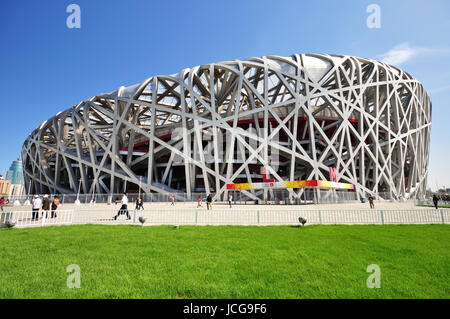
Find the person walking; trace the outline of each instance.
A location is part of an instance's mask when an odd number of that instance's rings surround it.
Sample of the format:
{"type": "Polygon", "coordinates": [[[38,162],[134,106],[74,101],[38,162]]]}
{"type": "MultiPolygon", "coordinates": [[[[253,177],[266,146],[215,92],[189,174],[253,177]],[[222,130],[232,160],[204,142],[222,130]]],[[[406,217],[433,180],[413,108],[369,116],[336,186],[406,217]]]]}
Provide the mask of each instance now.
{"type": "Polygon", "coordinates": [[[136,208],[134,209],[139,210],[141,209],[144,210],[143,204],[143,200],[139,197],[137,197],[136,202],[136,208]]]}
{"type": "Polygon", "coordinates": [[[372,194],[370,195],[369,195],[368,199],[370,206],[371,209],[374,209],[374,195],[372,194]]]}
{"type": "Polygon", "coordinates": [[[207,203],[207,207],[208,211],[210,208],[212,211],[212,204],[211,206],[212,201],[212,197],[211,194],[208,194],[206,201],[207,203]]]}
{"type": "Polygon", "coordinates": [[[438,209],[438,202],[439,200],[438,196],[434,195],[433,196],[433,200],[432,198],[435,208],[438,209]]]}
{"type": "Polygon", "coordinates": [[[228,202],[231,209],[232,207],[232,201],[233,197],[231,193],[229,193],[228,198],[228,202]]]}
{"type": "Polygon", "coordinates": [[[5,210],[3,208],[5,204],[5,198],[3,197],[1,197],[0,200],[1,211],[5,210]]]}
{"type": "MultiPolygon", "coordinates": [[[[114,220],[117,220],[117,217],[121,215],[122,214],[126,214],[128,220],[131,219],[131,218],[128,211],[127,207],[128,203],[128,198],[125,193],[122,194],[122,199],[120,200],[121,204],[121,207],[118,212],[116,216],[114,216],[114,220]]],[[[117,202],[119,202],[118,200],[117,202]]]]}
{"type": "Polygon", "coordinates": [[[42,203],[42,202],[41,198],[37,195],[34,195],[34,198],[32,202],[32,221],[40,219],[39,218],[39,211],[41,207],[42,203]]]}
{"type": "Polygon", "coordinates": [[[57,217],[56,212],[57,207],[60,205],[60,201],[58,197],[59,196],[54,196],[51,206],[51,218],[55,218],[57,217]]]}
{"type": "Polygon", "coordinates": [[[202,207],[202,199],[200,195],[199,194],[197,201],[198,203],[197,208],[202,207]]]}
{"type": "Polygon", "coordinates": [[[170,194],[171,202],[171,206],[174,206],[175,201],[175,197],[174,194],[170,194]]]}
{"type": "Polygon", "coordinates": [[[43,212],[43,218],[45,218],[49,217],[49,215],[48,213],[50,209],[50,201],[47,194],[43,196],[43,199],[44,197],[42,206],[43,212]]]}

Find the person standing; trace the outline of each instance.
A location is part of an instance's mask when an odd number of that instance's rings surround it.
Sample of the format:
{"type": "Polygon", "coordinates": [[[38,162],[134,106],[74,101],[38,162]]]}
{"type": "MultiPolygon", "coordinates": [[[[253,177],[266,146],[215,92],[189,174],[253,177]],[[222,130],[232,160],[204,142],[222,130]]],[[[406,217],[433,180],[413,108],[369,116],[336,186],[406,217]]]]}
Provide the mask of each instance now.
{"type": "Polygon", "coordinates": [[[374,209],[374,197],[372,193],[371,195],[369,195],[368,199],[370,206],[371,209],[374,209]]]}
{"type": "Polygon", "coordinates": [[[34,195],[34,198],[32,204],[32,221],[40,219],[39,218],[39,211],[41,207],[42,201],[39,197],[38,195],[34,195]]]}
{"type": "Polygon", "coordinates": [[[3,197],[1,197],[0,200],[1,211],[3,211],[3,207],[5,204],[5,198],[3,197]]]}
{"type": "Polygon", "coordinates": [[[174,194],[172,194],[170,195],[171,201],[171,206],[174,206],[175,201],[175,197],[174,194]]]}
{"type": "Polygon", "coordinates": [[[232,201],[233,197],[231,193],[229,193],[228,198],[228,202],[231,209],[232,207],[232,201]]]}
{"type": "Polygon", "coordinates": [[[433,195],[433,202],[436,209],[438,209],[438,204],[439,198],[435,195],[433,195]]]}
{"type": "Polygon", "coordinates": [[[211,194],[208,194],[206,201],[207,203],[207,207],[208,211],[210,208],[212,211],[212,204],[211,206],[212,201],[212,197],[211,194]]]}
{"type": "Polygon", "coordinates": [[[48,213],[50,209],[50,201],[47,194],[43,196],[45,197],[44,198],[42,206],[43,212],[43,218],[45,218],[49,217],[49,215],[48,213]]]}
{"type": "MultiPolygon", "coordinates": [[[[121,214],[125,214],[127,215],[127,219],[131,219],[131,218],[128,211],[127,207],[128,203],[128,199],[125,192],[122,195],[122,199],[120,200],[121,204],[121,207],[118,212],[116,216],[114,216],[114,220],[117,220],[117,217],[121,215],[121,214]]],[[[118,202],[120,201],[116,201],[116,203],[118,202]]]]}
{"type": "Polygon", "coordinates": [[[54,196],[51,206],[51,218],[55,218],[57,217],[56,212],[57,207],[60,205],[60,201],[58,197],[59,196],[54,196]]]}
{"type": "Polygon", "coordinates": [[[201,205],[202,202],[202,199],[200,195],[199,194],[197,201],[198,203],[197,208],[202,207],[202,203],[201,205]]]}

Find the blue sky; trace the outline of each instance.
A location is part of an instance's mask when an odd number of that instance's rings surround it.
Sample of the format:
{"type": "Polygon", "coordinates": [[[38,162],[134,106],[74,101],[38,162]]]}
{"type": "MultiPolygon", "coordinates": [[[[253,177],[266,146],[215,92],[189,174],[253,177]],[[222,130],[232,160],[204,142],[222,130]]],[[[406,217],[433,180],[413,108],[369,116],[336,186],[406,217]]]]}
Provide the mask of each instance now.
{"type": "Polygon", "coordinates": [[[172,1],[54,0],[24,1],[0,0],[0,88],[1,142],[0,173],[4,175],[13,160],[19,156],[22,144],[30,132],[41,123],[58,112],[95,95],[139,82],[153,75],[176,73],[185,68],[207,63],[266,55],[290,55],[294,53],[323,53],[346,54],[388,61],[405,70],[422,82],[429,93],[433,104],[433,119],[430,161],[429,187],[450,187],[450,73],[450,1],[383,1],[379,0],[303,1],[298,0],[218,1],[214,0],[172,1]],[[66,8],[73,2],[81,7],[81,29],[68,29],[66,8]],[[381,9],[381,29],[369,29],[365,22],[369,14],[365,11],[369,4],[378,4],[381,9]]]}

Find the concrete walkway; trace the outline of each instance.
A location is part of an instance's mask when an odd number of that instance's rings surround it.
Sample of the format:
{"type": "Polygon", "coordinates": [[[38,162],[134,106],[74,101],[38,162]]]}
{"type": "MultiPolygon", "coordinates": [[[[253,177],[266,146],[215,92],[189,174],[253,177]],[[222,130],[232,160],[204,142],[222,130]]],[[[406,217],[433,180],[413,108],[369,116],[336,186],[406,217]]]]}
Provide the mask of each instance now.
{"type": "MultiPolygon", "coordinates": [[[[264,210],[284,210],[288,211],[295,210],[334,210],[357,211],[366,210],[370,209],[369,203],[362,203],[358,201],[353,202],[333,204],[284,205],[243,205],[233,204],[231,210],[245,211],[264,210]]],[[[190,209],[206,210],[206,203],[202,203],[202,207],[197,208],[197,202],[176,202],[173,206],[168,202],[155,202],[151,203],[144,203],[144,207],[146,211],[153,210],[158,210],[179,211],[183,209],[190,209]]],[[[112,211],[120,209],[120,204],[97,204],[93,205],[85,204],[78,205],[72,204],[59,205],[58,210],[93,211],[112,211]]],[[[423,209],[435,209],[431,207],[426,207],[416,206],[413,201],[401,202],[375,201],[375,210],[400,210],[423,209]]],[[[4,211],[31,211],[31,205],[25,206],[12,206],[4,207],[4,211]]],[[[228,203],[213,203],[213,210],[226,210],[230,209],[228,203]]],[[[135,204],[131,202],[128,206],[129,211],[134,210],[135,204]]]]}

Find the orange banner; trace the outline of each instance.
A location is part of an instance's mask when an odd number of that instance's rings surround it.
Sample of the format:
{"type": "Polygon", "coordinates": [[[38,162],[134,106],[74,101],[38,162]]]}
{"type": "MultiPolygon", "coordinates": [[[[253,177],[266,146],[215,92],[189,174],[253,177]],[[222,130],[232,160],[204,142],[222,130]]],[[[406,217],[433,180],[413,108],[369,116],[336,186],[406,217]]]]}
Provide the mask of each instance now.
{"type": "Polygon", "coordinates": [[[301,180],[299,181],[271,182],[255,183],[245,183],[231,184],[227,184],[227,190],[236,190],[245,189],[243,190],[252,189],[265,189],[292,188],[296,188],[309,187],[339,189],[354,190],[354,184],[334,182],[321,180],[301,180]]]}

